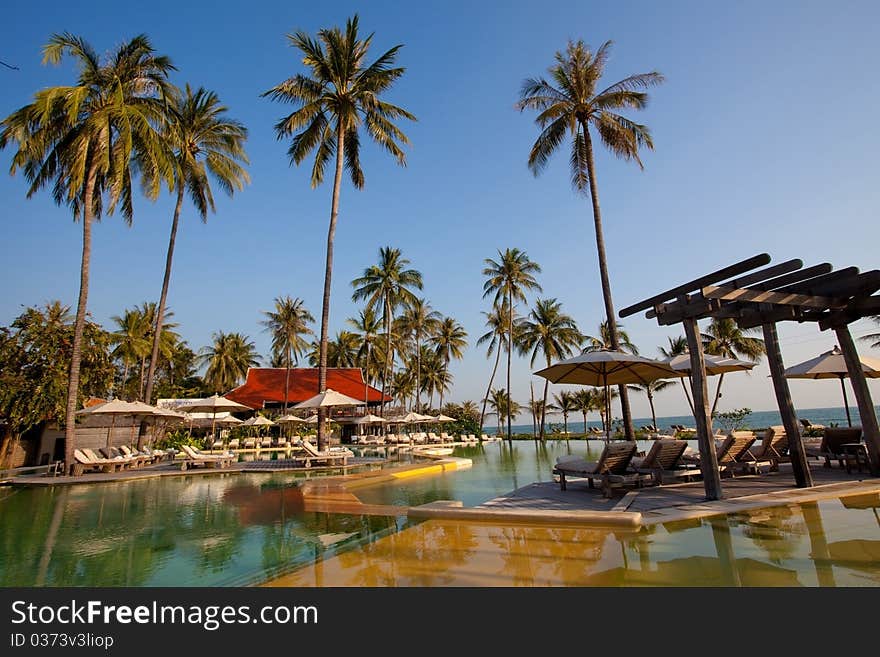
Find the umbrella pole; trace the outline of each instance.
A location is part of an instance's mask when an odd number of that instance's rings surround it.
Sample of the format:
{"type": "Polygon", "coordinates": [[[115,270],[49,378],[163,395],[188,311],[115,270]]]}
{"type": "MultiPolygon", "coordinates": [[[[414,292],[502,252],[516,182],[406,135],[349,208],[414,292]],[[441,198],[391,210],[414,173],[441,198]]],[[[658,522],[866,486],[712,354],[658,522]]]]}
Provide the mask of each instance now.
{"type": "Polygon", "coordinates": [[[849,428],[853,426],[852,425],[850,410],[848,404],[847,394],[845,389],[844,376],[840,375],[840,381],[846,413],[849,428]]]}
{"type": "Polygon", "coordinates": [[[606,415],[605,419],[606,437],[606,444],[610,441],[611,433],[611,419],[610,415],[611,411],[610,394],[607,378],[607,372],[603,374],[605,395],[606,415]]]}

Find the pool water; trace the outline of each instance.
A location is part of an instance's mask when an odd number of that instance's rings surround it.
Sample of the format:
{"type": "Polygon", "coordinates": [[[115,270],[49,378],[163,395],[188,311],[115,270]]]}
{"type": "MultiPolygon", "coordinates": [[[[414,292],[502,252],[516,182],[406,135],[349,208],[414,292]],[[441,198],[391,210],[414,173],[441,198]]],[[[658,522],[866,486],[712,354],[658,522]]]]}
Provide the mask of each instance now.
{"type": "MultiPolygon", "coordinates": [[[[636,533],[590,528],[507,526],[306,511],[298,483],[304,475],[291,473],[218,473],[77,486],[0,488],[0,586],[239,586],[271,581],[282,584],[351,586],[420,585],[736,585],[877,586],[880,582],[880,497],[873,495],[759,510],[691,522],[654,526],[636,533]]],[[[458,499],[469,507],[534,481],[548,481],[556,456],[570,452],[595,458],[601,450],[602,443],[519,441],[456,448],[455,455],[472,459],[473,468],[356,488],[356,495],[366,503],[413,505],[441,499],[458,499]]]]}

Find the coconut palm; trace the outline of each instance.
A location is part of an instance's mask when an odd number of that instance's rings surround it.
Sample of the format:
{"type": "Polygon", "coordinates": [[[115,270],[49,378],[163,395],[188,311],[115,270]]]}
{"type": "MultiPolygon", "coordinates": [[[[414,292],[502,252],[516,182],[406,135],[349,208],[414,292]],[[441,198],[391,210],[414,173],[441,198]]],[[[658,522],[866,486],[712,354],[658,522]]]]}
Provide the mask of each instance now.
{"type": "MultiPolygon", "coordinates": [[[[485,325],[489,330],[478,339],[476,345],[488,344],[486,357],[490,359],[494,351],[496,357],[485,396],[482,403],[482,409],[480,415],[480,429],[482,433],[487,404],[499,363],[502,350],[507,348],[508,329],[507,324],[509,317],[506,299],[502,299],[500,304],[494,304],[491,311],[482,313],[486,318],[485,325]]],[[[514,333],[517,329],[518,320],[515,314],[512,319],[514,333]]],[[[515,333],[513,337],[514,343],[518,343],[518,337],[515,333]]]]}
{"type": "Polygon", "coordinates": [[[444,393],[450,389],[453,378],[441,355],[434,350],[424,347],[424,351],[422,355],[422,373],[421,386],[423,391],[429,395],[428,408],[433,408],[433,397],[435,393],[439,393],[441,400],[444,393]]]}
{"type": "MultiPolygon", "coordinates": [[[[542,289],[533,276],[541,271],[540,265],[530,260],[526,253],[515,248],[506,250],[502,253],[499,249],[499,260],[486,259],[483,275],[487,277],[483,287],[483,298],[493,294],[495,306],[506,300],[507,304],[507,329],[508,333],[506,346],[507,356],[507,390],[510,390],[511,366],[511,359],[514,343],[514,333],[513,318],[515,310],[515,301],[525,301],[525,292],[532,290],[540,292],[542,289]]],[[[507,440],[512,441],[511,424],[511,416],[507,417],[507,440]]]]}
{"type": "MultiPolygon", "coordinates": [[[[570,168],[572,185],[578,193],[590,193],[606,319],[609,325],[612,349],[620,349],[609,277],[598,192],[591,128],[597,133],[602,144],[620,159],[633,160],[642,168],[639,148],[653,149],[653,142],[648,128],[617,113],[621,109],[643,110],[648,101],[648,94],[643,90],[665,80],[659,72],[653,72],[631,75],[602,89],[599,85],[612,44],[609,40],[594,52],[582,41],[569,41],[565,52],[556,52],[554,65],[549,68],[550,81],[544,78],[530,78],[523,82],[517,107],[521,111],[528,109],[540,112],[535,120],[541,131],[529,154],[528,166],[536,177],[544,170],[552,154],[559,149],[567,133],[571,136],[570,168]]],[[[619,386],[626,438],[633,439],[632,421],[625,386],[619,386]]]]}
{"type": "Polygon", "coordinates": [[[657,428],[657,421],[653,399],[655,394],[675,384],[671,381],[667,380],[655,380],[642,384],[630,385],[629,389],[635,392],[642,392],[646,394],[650,407],[653,427],[657,428]]]}
{"type": "MultiPolygon", "coordinates": [[[[461,324],[451,317],[443,317],[439,322],[434,333],[430,338],[437,354],[440,358],[444,368],[448,372],[451,359],[461,360],[467,347],[467,333],[461,324]]],[[[442,409],[444,391],[441,387],[439,405],[442,409]]]]}
{"type": "Polygon", "coordinates": [[[399,248],[384,247],[379,250],[379,263],[365,269],[363,275],[353,280],[351,285],[356,288],[351,297],[354,301],[365,300],[368,308],[375,310],[381,308],[386,334],[386,346],[385,363],[382,376],[382,390],[383,396],[382,411],[384,415],[384,394],[391,371],[393,359],[392,340],[392,326],[394,311],[400,307],[406,307],[418,300],[412,289],[422,289],[422,274],[416,270],[407,268],[411,261],[403,257],[399,248]]]}
{"type": "Polygon", "coordinates": [[[578,406],[576,393],[569,391],[560,391],[562,392],[553,394],[554,406],[563,414],[564,430],[567,438],[568,434],[567,424],[569,414],[578,411],[578,406]]]}
{"type": "MultiPolygon", "coordinates": [[[[758,338],[749,337],[748,334],[758,332],[758,328],[741,330],[734,320],[729,318],[713,318],[705,332],[701,333],[701,338],[705,353],[726,358],[739,358],[757,362],[766,352],[764,341],[758,338]]],[[[711,413],[714,416],[718,402],[721,396],[721,388],[724,377],[723,372],[719,377],[711,413]]]]}
{"type": "MultiPolygon", "coordinates": [[[[339,27],[320,29],[316,40],[302,30],[288,36],[289,42],[303,54],[302,61],[312,76],[297,74],[263,94],[275,100],[294,104],[297,109],[274,125],[277,138],[293,137],[287,153],[292,163],[299,165],[314,151],[315,156],[311,174],[311,184],[314,189],[323,182],[326,163],[335,155],[335,169],[328,234],[321,320],[319,371],[319,388],[326,388],[327,351],[334,238],[338,216],[343,167],[347,168],[354,188],[361,189],[364,185],[364,176],[359,159],[361,127],[403,167],[406,161],[401,145],[409,143],[407,137],[393,122],[398,119],[416,120],[408,111],[379,99],[404,72],[405,68],[392,66],[402,45],[391,48],[368,66],[365,62],[373,35],[360,39],[358,33],[359,21],[357,15],[347,21],[344,32],[339,27]]],[[[318,422],[318,447],[324,449],[324,423],[318,422]]]]}
{"type": "Polygon", "coordinates": [[[365,404],[368,397],[368,387],[376,373],[371,357],[376,344],[380,337],[381,321],[373,309],[366,308],[361,310],[357,318],[347,318],[347,324],[356,331],[360,341],[357,357],[363,372],[364,382],[364,396],[365,404]]]}
{"type": "Polygon", "coordinates": [[[239,333],[225,333],[221,331],[212,335],[213,342],[211,346],[203,348],[200,355],[201,366],[207,365],[207,369],[204,379],[206,384],[217,393],[235,388],[246,377],[248,369],[259,364],[259,359],[254,344],[249,337],[239,333]]]}
{"type": "Polygon", "coordinates": [[[172,95],[167,76],[174,68],[168,57],[156,55],[148,38],[142,34],[122,44],[103,60],[85,40],[69,33],[54,34],[43,50],[43,63],[58,64],[66,53],[75,60],[80,71],[74,85],[43,88],[35,94],[33,102],[13,112],[0,123],[0,151],[14,141],[18,149],[12,159],[11,174],[21,168],[29,185],[28,198],[51,183],[54,202],[71,207],[75,220],[82,220],[83,239],[79,291],[73,334],[65,418],[65,463],[72,468],[76,445],[75,420],[89,285],[92,223],[104,213],[112,214],[118,207],[125,221],[130,224],[133,217],[132,173],[135,160],[138,170],[151,173],[144,181],[144,190],[151,198],[157,196],[163,181],[171,182],[170,158],[155,128],[163,115],[163,99],[172,95]]]}
{"type": "MultiPolygon", "coordinates": [[[[668,358],[689,353],[689,350],[686,338],[682,335],[675,338],[668,337],[668,348],[661,347],[657,348],[664,357],[668,358]]],[[[694,405],[686,384],[684,378],[679,378],[680,382],[692,413],[694,412],[694,405]]]]}
{"type": "Polygon", "coordinates": [[[114,359],[122,363],[123,368],[122,377],[122,387],[124,391],[128,381],[130,369],[148,355],[150,344],[149,338],[150,328],[145,323],[143,314],[136,308],[126,309],[121,316],[112,316],[111,319],[116,325],[118,329],[110,334],[111,344],[116,345],[111,353],[114,359]]]}
{"type": "MultiPolygon", "coordinates": [[[[328,366],[334,368],[352,368],[357,366],[360,339],[358,335],[350,331],[337,331],[336,338],[327,343],[327,358],[328,366]]],[[[311,367],[318,367],[321,355],[321,347],[320,342],[314,340],[311,344],[311,350],[308,356],[311,367]]]]}
{"type": "MultiPolygon", "coordinates": [[[[163,313],[164,316],[162,322],[157,323],[157,302],[145,302],[137,309],[140,314],[145,331],[145,337],[150,345],[158,344],[159,348],[156,354],[157,361],[166,360],[172,356],[175,345],[180,341],[180,336],[174,330],[178,325],[170,321],[174,314],[171,310],[166,308],[163,313]],[[161,328],[157,340],[154,335],[156,325],[161,328]]],[[[148,361],[148,355],[151,359],[152,347],[150,351],[142,356],[140,364],[140,379],[138,399],[142,401],[148,401],[145,392],[145,387],[147,383],[147,366],[155,373],[155,369],[148,361]]]]}
{"type": "MultiPolygon", "coordinates": [[[[562,312],[561,303],[555,299],[538,299],[528,318],[521,323],[519,348],[524,355],[531,351],[530,364],[533,367],[540,353],[542,354],[548,367],[556,360],[561,360],[572,354],[584,339],[572,317],[562,312]]],[[[545,421],[549,380],[545,379],[540,413],[539,432],[542,441],[545,436],[545,421]]]]}
{"type": "Polygon", "coordinates": [[[489,400],[489,406],[498,419],[499,433],[503,433],[505,424],[505,420],[510,421],[510,419],[517,417],[521,411],[521,405],[513,400],[511,400],[509,395],[505,389],[499,388],[494,390],[490,393],[489,400]]]}
{"type": "Polygon", "coordinates": [[[406,411],[406,400],[413,396],[418,387],[416,384],[416,379],[411,369],[403,369],[396,372],[391,379],[389,387],[389,394],[403,406],[406,411]]]}
{"type": "MultiPolygon", "coordinates": [[[[871,348],[880,348],[880,333],[871,333],[860,337],[859,340],[867,342],[871,342],[871,348]]],[[[880,324],[880,316],[873,316],[872,318],[876,324],[880,324]]]]}
{"type": "MultiPolygon", "coordinates": [[[[423,337],[431,336],[435,334],[439,326],[441,317],[439,312],[433,310],[424,298],[415,298],[404,310],[398,321],[401,335],[411,336],[414,342],[414,350],[416,358],[416,367],[415,380],[421,380],[421,347],[423,337]]],[[[416,398],[416,408],[420,407],[420,387],[416,386],[415,390],[416,398]]]]}
{"type": "MultiPolygon", "coordinates": [[[[598,336],[584,336],[583,345],[583,351],[584,353],[602,350],[608,350],[615,349],[608,322],[602,321],[599,326],[598,336]]],[[[618,342],[620,350],[636,355],[639,353],[638,348],[632,342],[629,337],[622,324],[618,324],[617,328],[618,342]]]]}
{"type": "Polygon", "coordinates": [[[173,155],[174,186],[176,191],[176,201],[166,257],[165,269],[159,302],[144,400],[149,403],[152,396],[154,373],[158,363],[159,341],[169,287],[177,231],[185,193],[188,193],[202,221],[206,223],[208,211],[215,212],[214,200],[210,182],[212,177],[219,187],[231,197],[236,190],[242,190],[249,181],[248,173],[242,165],[249,162],[243,146],[248,132],[243,125],[226,117],[227,108],[220,104],[217,94],[200,87],[194,94],[188,83],[183,93],[168,104],[162,135],[173,155]]]}
{"type": "Polygon", "coordinates": [[[298,365],[299,358],[309,346],[304,336],[315,334],[309,325],[315,321],[313,315],[305,308],[304,301],[298,298],[294,299],[289,296],[276,297],[274,301],[274,310],[262,312],[266,318],[260,322],[272,335],[272,352],[274,361],[283,363],[285,370],[285,378],[283,412],[287,414],[290,370],[293,365],[298,365]]]}
{"type": "Polygon", "coordinates": [[[587,435],[587,417],[589,413],[598,410],[600,402],[597,396],[595,388],[583,388],[574,393],[574,403],[577,411],[583,414],[584,435],[587,435]]]}

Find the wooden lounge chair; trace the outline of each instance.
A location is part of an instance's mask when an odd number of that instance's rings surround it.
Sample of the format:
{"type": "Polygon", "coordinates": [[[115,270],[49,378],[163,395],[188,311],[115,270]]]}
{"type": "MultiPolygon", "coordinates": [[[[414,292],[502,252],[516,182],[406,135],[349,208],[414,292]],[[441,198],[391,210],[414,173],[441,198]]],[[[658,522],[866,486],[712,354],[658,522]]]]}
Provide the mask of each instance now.
{"type": "Polygon", "coordinates": [[[778,471],[780,462],[789,461],[787,454],[788,446],[788,439],[784,426],[777,425],[770,427],[765,431],[761,444],[753,447],[745,454],[745,459],[754,459],[753,466],[758,472],[761,464],[769,464],[769,471],[778,471]]]}
{"type": "Polygon", "coordinates": [[[84,454],[95,462],[105,460],[109,460],[118,464],[120,470],[134,467],[138,464],[137,459],[125,457],[115,448],[100,448],[99,453],[89,448],[82,448],[81,450],[84,454]]]}
{"type": "Polygon", "coordinates": [[[113,472],[122,467],[122,464],[118,460],[93,457],[88,455],[82,449],[76,449],[74,452],[75,463],[73,469],[73,475],[78,476],[86,472],[113,472]]]}
{"type": "Polygon", "coordinates": [[[272,440],[271,436],[266,436],[261,439],[260,443],[260,447],[264,449],[273,447],[272,446],[272,440]]]}
{"type": "Polygon", "coordinates": [[[234,438],[229,441],[228,445],[228,449],[230,450],[239,449],[240,443],[240,439],[238,438],[234,438]]]}
{"type": "Polygon", "coordinates": [[[661,439],[654,441],[646,456],[642,458],[638,457],[633,458],[631,465],[632,469],[639,474],[650,475],[654,484],[662,485],[665,479],[685,479],[700,475],[700,470],[686,464],[681,460],[688,445],[686,441],[675,439],[661,439]]]}
{"type": "Polygon", "coordinates": [[[243,449],[256,449],[256,439],[253,437],[245,437],[243,444],[243,449]]]}
{"type": "Polygon", "coordinates": [[[153,454],[134,450],[123,444],[119,449],[123,456],[131,458],[140,459],[143,464],[154,464],[159,458],[153,454]]]}
{"type": "Polygon", "coordinates": [[[803,426],[805,430],[823,430],[826,428],[825,425],[811,423],[808,419],[802,418],[798,420],[803,426]]]}
{"type": "MultiPolygon", "coordinates": [[[[862,431],[860,427],[840,428],[834,428],[826,427],[823,436],[817,448],[816,444],[805,443],[805,452],[808,457],[825,458],[824,467],[831,468],[831,460],[837,460],[841,467],[845,467],[849,474],[851,467],[851,461],[856,455],[856,450],[862,450],[861,444],[862,431]],[[847,445],[859,445],[859,447],[851,448],[847,445]]],[[[860,470],[860,460],[855,461],[860,470]]]]}
{"type": "Polygon", "coordinates": [[[346,466],[348,457],[355,456],[351,451],[345,448],[331,448],[320,451],[308,440],[303,439],[299,442],[299,446],[304,450],[306,456],[303,460],[306,467],[310,467],[314,463],[322,463],[326,465],[339,465],[346,466]]]}
{"type": "Polygon", "coordinates": [[[567,490],[566,477],[576,477],[588,479],[590,489],[594,487],[594,479],[599,481],[604,497],[612,497],[612,486],[630,483],[638,483],[643,475],[629,471],[629,465],[636,452],[637,444],[633,441],[609,442],[605,447],[598,461],[594,462],[588,462],[581,458],[575,457],[560,457],[553,471],[553,475],[558,475],[561,490],[567,490]]]}
{"type": "Polygon", "coordinates": [[[218,438],[213,441],[211,448],[212,450],[219,449],[223,449],[224,443],[223,445],[223,440],[219,438],[218,438]]]}
{"type": "Polygon", "coordinates": [[[188,467],[200,465],[206,467],[223,468],[231,465],[235,457],[228,454],[217,455],[205,454],[190,445],[183,445],[182,449],[186,457],[181,463],[181,470],[186,470],[188,467]]]}
{"type": "MultiPolygon", "coordinates": [[[[719,471],[734,477],[736,472],[750,468],[756,459],[748,452],[757,439],[754,433],[750,431],[732,431],[720,444],[716,443],[716,455],[719,471]]],[[[685,454],[682,459],[686,462],[700,466],[700,454],[692,455],[685,454]]]]}

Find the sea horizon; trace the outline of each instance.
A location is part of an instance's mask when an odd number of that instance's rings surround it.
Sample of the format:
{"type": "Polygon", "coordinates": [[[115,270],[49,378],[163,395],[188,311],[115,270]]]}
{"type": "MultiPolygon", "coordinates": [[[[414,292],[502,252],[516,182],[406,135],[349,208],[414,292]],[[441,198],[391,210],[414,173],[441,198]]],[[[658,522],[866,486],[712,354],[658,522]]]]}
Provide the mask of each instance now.
{"type": "MultiPolygon", "coordinates": [[[[804,408],[797,411],[799,419],[806,419],[813,424],[829,426],[835,424],[847,426],[846,410],[843,406],[833,407],[804,408]]],[[[743,420],[743,428],[759,429],[783,424],[777,408],[772,410],[754,411],[743,420]]],[[[690,415],[657,416],[657,428],[662,431],[670,429],[672,424],[695,427],[694,417],[690,415]]],[[[568,431],[572,433],[584,433],[584,425],[582,419],[582,414],[569,414],[568,431]]],[[[513,424],[512,434],[533,434],[533,424],[513,424]]],[[[633,424],[636,429],[654,423],[650,417],[633,417],[633,424]]],[[[552,425],[562,429],[563,423],[561,416],[545,422],[545,431],[549,433],[552,425]]],[[[858,408],[850,406],[850,413],[853,425],[860,425],[860,419],[858,408]]],[[[587,426],[601,428],[601,421],[597,419],[592,420],[588,419],[587,426]]],[[[497,425],[485,425],[485,431],[497,431],[497,425]]],[[[874,407],[876,412],[880,411],[880,404],[874,407]]],[[[621,418],[614,416],[615,422],[621,418]]]]}

